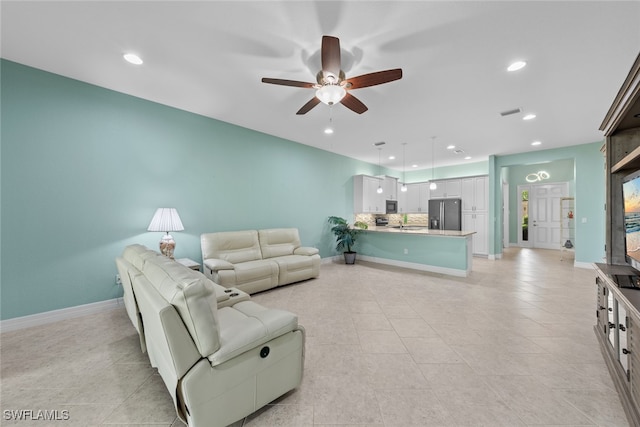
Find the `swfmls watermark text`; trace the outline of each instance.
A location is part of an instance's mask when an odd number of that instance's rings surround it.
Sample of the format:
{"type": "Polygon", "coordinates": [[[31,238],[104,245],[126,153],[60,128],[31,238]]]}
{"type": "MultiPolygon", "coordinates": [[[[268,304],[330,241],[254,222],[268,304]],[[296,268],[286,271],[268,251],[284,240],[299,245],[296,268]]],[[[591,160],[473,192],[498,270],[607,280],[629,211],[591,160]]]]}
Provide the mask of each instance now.
{"type": "Polygon", "coordinates": [[[50,410],[18,409],[10,410],[3,410],[3,419],[6,421],[65,421],[70,419],[70,415],[68,410],[50,410]]]}

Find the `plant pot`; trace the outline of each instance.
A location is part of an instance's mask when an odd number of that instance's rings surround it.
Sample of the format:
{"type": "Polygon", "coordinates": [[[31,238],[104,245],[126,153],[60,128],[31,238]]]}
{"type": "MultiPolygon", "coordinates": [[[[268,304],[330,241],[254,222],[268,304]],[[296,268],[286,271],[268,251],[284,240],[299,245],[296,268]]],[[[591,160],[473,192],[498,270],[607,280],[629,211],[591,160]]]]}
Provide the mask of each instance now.
{"type": "Polygon", "coordinates": [[[356,252],[352,251],[353,252],[344,252],[345,265],[346,264],[354,264],[356,259],[356,252]]]}

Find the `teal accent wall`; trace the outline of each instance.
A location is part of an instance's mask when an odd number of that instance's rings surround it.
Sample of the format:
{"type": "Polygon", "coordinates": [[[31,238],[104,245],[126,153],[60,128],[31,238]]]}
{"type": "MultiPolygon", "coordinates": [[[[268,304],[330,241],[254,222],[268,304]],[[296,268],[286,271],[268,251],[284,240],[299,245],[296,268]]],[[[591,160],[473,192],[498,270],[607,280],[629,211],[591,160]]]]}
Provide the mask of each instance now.
{"type": "Polygon", "coordinates": [[[10,61],[1,60],[1,237],[1,291],[0,318],[6,319],[121,297],[122,290],[115,283],[116,268],[114,260],[128,243],[141,243],[156,249],[162,234],[145,231],[157,207],[176,207],[185,227],[185,231],[172,233],[177,243],[176,258],[187,257],[201,261],[199,235],[204,232],[277,227],[298,227],[303,245],[318,246],[323,257],[335,255],[333,240],[326,225],[326,217],[335,215],[351,218],[353,214],[353,174],[358,173],[376,173],[376,166],[215,120],[24,66],[10,61]]]}
{"type": "MultiPolygon", "coordinates": [[[[605,234],[605,176],[604,157],[601,151],[602,141],[556,149],[538,151],[508,156],[495,156],[491,175],[495,177],[507,177],[510,187],[516,187],[521,181],[520,173],[527,168],[521,165],[530,165],[536,169],[557,163],[557,165],[566,165],[566,176],[570,178],[572,161],[575,180],[570,181],[570,191],[575,196],[576,210],[576,225],[575,260],[579,263],[601,262],[604,256],[605,234]],[[505,167],[509,171],[502,171],[505,167]]],[[[490,199],[491,205],[490,217],[496,219],[493,223],[493,239],[490,243],[490,253],[497,254],[502,253],[502,228],[495,224],[502,224],[502,179],[497,179],[491,184],[490,191],[491,195],[490,199]]],[[[517,216],[517,212],[511,211],[511,216],[517,216]]],[[[552,176],[549,181],[558,182],[552,176]]]]}

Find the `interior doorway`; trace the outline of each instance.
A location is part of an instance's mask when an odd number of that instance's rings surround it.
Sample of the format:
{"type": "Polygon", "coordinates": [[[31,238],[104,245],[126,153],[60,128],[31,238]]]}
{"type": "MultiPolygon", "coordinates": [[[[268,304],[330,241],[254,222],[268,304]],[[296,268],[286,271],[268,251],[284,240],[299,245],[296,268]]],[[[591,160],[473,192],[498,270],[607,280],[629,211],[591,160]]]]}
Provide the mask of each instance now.
{"type": "Polygon", "coordinates": [[[568,196],[568,183],[563,183],[522,185],[518,186],[519,207],[518,212],[519,233],[518,238],[519,246],[523,247],[553,249],[561,249],[561,225],[560,198],[568,196]]]}

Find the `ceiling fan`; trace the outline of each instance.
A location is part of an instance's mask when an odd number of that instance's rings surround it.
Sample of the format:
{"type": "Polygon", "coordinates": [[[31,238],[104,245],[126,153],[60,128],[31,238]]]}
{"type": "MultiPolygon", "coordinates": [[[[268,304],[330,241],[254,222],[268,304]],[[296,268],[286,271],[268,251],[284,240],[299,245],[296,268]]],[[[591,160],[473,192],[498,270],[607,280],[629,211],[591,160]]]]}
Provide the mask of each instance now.
{"type": "Polygon", "coordinates": [[[316,95],[296,112],[300,115],[305,114],[321,102],[331,106],[338,102],[360,115],[369,109],[363,103],[348,91],[386,83],[402,78],[402,69],[399,68],[370,73],[347,79],[341,67],[340,43],[338,38],[330,36],[323,36],[321,50],[321,61],[322,69],[318,72],[316,77],[317,83],[311,83],[284,79],[262,78],[261,82],[279,85],[316,89],[316,95]]]}

